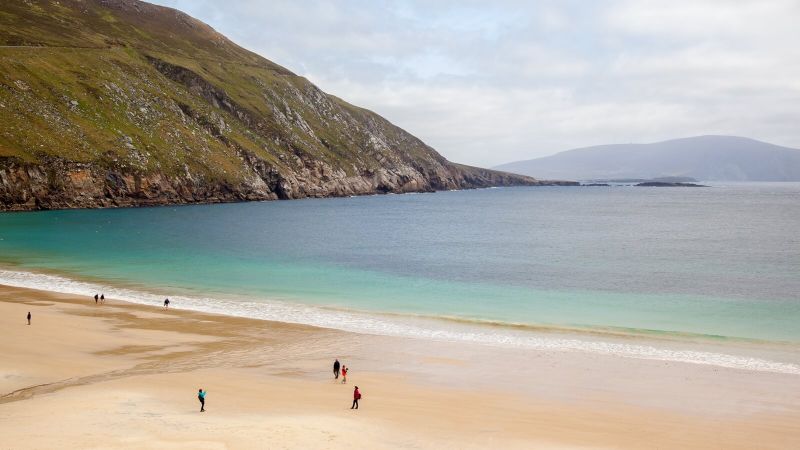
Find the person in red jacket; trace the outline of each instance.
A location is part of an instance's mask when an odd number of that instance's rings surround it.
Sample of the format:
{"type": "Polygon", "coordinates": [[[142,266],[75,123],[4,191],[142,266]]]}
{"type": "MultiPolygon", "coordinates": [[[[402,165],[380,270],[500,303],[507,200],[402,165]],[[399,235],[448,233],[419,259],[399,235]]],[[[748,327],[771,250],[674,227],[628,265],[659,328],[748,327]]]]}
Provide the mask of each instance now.
{"type": "Polygon", "coordinates": [[[343,364],[341,372],[342,374],[342,383],[345,384],[346,382],[347,373],[349,369],[345,366],[343,364]]]}
{"type": "Polygon", "coordinates": [[[361,398],[361,394],[357,385],[354,389],[353,399],[353,403],[351,407],[351,409],[358,409],[359,405],[358,403],[361,398]]]}

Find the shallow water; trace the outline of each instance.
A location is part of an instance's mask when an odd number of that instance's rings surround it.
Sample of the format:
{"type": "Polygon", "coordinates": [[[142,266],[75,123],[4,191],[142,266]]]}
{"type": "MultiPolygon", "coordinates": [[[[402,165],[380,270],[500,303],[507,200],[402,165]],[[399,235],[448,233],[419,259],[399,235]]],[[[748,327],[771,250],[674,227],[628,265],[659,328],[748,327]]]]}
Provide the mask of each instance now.
{"type": "MultiPolygon", "coordinates": [[[[125,296],[153,303],[164,296],[183,299],[175,303],[267,318],[291,317],[293,321],[357,330],[358,326],[343,322],[379,320],[359,312],[385,312],[504,324],[726,339],[730,338],[800,343],[800,236],[800,183],[723,184],[709,188],[562,187],[493,189],[430,194],[131,209],[0,213],[0,258],[13,272],[0,272],[0,282],[92,294],[92,289],[124,288],[125,296]],[[28,275],[19,272],[48,272],[97,285],[91,286],[28,275]]],[[[382,316],[383,328],[401,325],[382,316]]],[[[507,336],[494,329],[489,335],[507,336]]]]}

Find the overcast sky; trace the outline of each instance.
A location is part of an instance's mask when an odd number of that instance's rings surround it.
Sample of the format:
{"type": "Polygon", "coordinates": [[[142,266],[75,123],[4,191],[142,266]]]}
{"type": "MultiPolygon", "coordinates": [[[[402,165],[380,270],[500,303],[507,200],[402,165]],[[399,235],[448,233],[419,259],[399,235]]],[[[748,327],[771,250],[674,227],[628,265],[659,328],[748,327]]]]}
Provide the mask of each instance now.
{"type": "Polygon", "coordinates": [[[608,143],[647,142],[704,134],[733,134],[800,148],[800,0],[685,0],[551,1],[497,0],[493,1],[261,0],[154,0],[160,4],[175,7],[207,23],[237,43],[311,80],[325,91],[380,114],[420,138],[453,161],[485,166],[546,155],[576,147],[608,143]]]}

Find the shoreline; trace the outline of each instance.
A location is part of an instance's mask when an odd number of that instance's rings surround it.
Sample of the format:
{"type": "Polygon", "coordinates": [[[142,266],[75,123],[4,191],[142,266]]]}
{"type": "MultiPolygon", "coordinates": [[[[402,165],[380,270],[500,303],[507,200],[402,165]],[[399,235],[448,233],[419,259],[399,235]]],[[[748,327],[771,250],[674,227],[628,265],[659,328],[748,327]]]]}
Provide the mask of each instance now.
{"type": "MultiPolygon", "coordinates": [[[[707,339],[703,336],[662,333],[627,333],[615,331],[607,332],[587,329],[560,327],[538,327],[497,322],[396,313],[382,313],[317,306],[278,300],[268,302],[183,295],[170,296],[174,307],[197,312],[318,327],[354,333],[509,348],[536,350],[572,351],[648,360],[678,362],[729,368],[800,375],[800,345],[788,342],[731,338],[707,339]]],[[[87,292],[105,292],[107,297],[141,305],[156,306],[161,303],[163,295],[139,290],[134,287],[117,287],[96,281],[70,278],[56,271],[35,272],[8,264],[0,266],[0,285],[32,289],[41,289],[60,294],[83,295],[87,292]]]]}
{"type": "Polygon", "coordinates": [[[322,448],[486,448],[646,448],[657,447],[710,448],[785,448],[800,438],[800,376],[567,352],[490,348],[486,346],[371,335],[111,301],[96,307],[90,298],[0,286],[0,348],[5,356],[0,374],[0,434],[16,448],[60,446],[122,448],[172,446],[176,448],[257,448],[267,446],[322,448]],[[348,386],[332,382],[329,366],[335,355],[352,368],[348,386]],[[358,415],[350,415],[350,389],[356,383],[365,395],[358,415]],[[197,386],[210,390],[206,414],[195,411],[197,386]],[[24,325],[23,314],[31,309],[33,325],[24,325]]]}
{"type": "MultiPolygon", "coordinates": [[[[31,205],[18,203],[10,206],[0,205],[0,212],[7,213],[18,213],[52,211],[79,210],[114,209],[149,208],[176,207],[200,205],[215,205],[260,202],[289,201],[321,199],[353,198],[392,195],[404,195],[433,194],[445,192],[456,192],[489,189],[512,188],[572,187],[581,187],[580,182],[567,180],[543,180],[496,170],[467,166],[472,168],[489,172],[496,172],[507,175],[531,178],[532,182],[453,188],[388,192],[377,191],[358,193],[347,193],[317,196],[308,196],[288,198],[270,197],[248,199],[244,198],[224,198],[193,200],[184,200],[173,202],[146,201],[138,203],[127,196],[108,200],[107,205],[101,202],[90,206],[65,206],[51,205],[43,208],[40,204],[31,205]],[[122,203],[117,202],[121,199],[122,203]]],[[[464,165],[453,163],[460,166],[464,165]]]]}

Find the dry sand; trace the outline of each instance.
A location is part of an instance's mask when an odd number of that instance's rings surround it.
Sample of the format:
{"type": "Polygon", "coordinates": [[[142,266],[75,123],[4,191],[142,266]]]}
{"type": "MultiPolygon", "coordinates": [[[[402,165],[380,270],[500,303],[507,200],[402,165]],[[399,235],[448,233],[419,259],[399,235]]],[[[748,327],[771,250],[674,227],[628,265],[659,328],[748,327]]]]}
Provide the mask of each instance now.
{"type": "Polygon", "coordinates": [[[800,448],[800,376],[564,352],[537,352],[354,334],[339,331],[128,304],[111,300],[97,307],[92,299],[0,286],[0,449],[35,448],[158,448],[203,449],[232,448],[663,448],[800,448]],[[335,356],[351,367],[347,385],[332,381],[331,365],[335,356]],[[350,410],[353,385],[359,385],[364,395],[359,411],[350,410]],[[200,413],[196,393],[200,387],[208,390],[207,412],[200,413]],[[24,322],[27,311],[33,314],[31,327],[24,322]]]}

